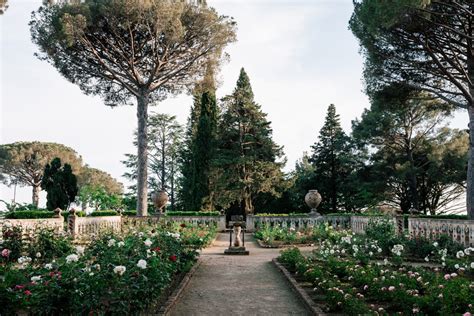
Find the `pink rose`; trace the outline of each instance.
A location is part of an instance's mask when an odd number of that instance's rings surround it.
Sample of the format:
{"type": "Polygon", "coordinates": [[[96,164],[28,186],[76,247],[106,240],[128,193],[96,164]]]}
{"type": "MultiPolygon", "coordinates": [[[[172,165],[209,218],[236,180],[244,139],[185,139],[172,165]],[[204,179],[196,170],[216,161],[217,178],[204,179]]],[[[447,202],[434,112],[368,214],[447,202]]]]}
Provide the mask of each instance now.
{"type": "Polygon", "coordinates": [[[450,274],[446,274],[444,277],[445,280],[449,280],[451,277],[451,275],[450,274]]]}
{"type": "Polygon", "coordinates": [[[11,252],[9,249],[6,248],[2,250],[1,255],[2,257],[7,258],[8,258],[11,252]]]}
{"type": "Polygon", "coordinates": [[[395,290],[395,287],[393,286],[391,286],[387,289],[391,292],[395,290]]]}
{"type": "Polygon", "coordinates": [[[467,312],[462,315],[464,316],[471,316],[473,315],[469,312],[467,312]]]}

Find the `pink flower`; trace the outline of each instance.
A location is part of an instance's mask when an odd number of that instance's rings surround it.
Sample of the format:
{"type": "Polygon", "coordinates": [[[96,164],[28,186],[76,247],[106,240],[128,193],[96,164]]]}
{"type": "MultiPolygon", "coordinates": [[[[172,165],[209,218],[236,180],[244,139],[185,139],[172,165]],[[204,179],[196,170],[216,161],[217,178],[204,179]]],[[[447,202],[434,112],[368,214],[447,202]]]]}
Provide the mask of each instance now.
{"type": "Polygon", "coordinates": [[[19,290],[25,288],[25,286],[23,285],[16,285],[15,288],[15,290],[19,290]]]}
{"type": "Polygon", "coordinates": [[[445,276],[444,274],[444,279],[447,280],[448,280],[452,277],[451,276],[450,274],[446,274],[445,276]]]}
{"type": "Polygon", "coordinates": [[[9,249],[6,248],[2,250],[1,255],[2,257],[7,258],[8,258],[11,252],[9,249]]]}
{"type": "Polygon", "coordinates": [[[175,255],[171,255],[170,257],[169,255],[169,260],[173,262],[176,262],[177,260],[177,256],[175,255]]]}
{"type": "Polygon", "coordinates": [[[462,315],[464,316],[471,316],[473,315],[469,312],[467,312],[462,315]]]}
{"type": "Polygon", "coordinates": [[[26,290],[25,289],[24,294],[28,296],[32,294],[32,292],[28,290],[26,290]]]}
{"type": "Polygon", "coordinates": [[[366,285],[362,288],[365,290],[369,289],[368,288],[368,285],[366,285]]]}
{"type": "Polygon", "coordinates": [[[453,273],[452,272],[451,277],[454,277],[452,278],[459,276],[455,273],[453,273]]]}
{"type": "Polygon", "coordinates": [[[395,290],[395,287],[393,286],[391,286],[387,289],[391,292],[395,290]]]}

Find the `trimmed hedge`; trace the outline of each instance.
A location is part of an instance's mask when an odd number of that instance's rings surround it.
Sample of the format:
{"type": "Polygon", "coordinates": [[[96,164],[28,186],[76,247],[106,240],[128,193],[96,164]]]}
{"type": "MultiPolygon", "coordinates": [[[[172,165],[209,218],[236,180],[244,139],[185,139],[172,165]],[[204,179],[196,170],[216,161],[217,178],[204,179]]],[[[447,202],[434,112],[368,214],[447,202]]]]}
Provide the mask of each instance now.
{"type": "Polygon", "coordinates": [[[203,212],[198,212],[180,211],[167,211],[166,213],[165,211],[165,216],[219,216],[220,214],[221,213],[217,211],[203,212]]]}
{"type": "Polygon", "coordinates": [[[137,211],[135,210],[126,210],[128,211],[123,211],[122,214],[124,216],[135,216],[137,215],[137,211]]]}
{"type": "MultiPolygon", "coordinates": [[[[6,219],[41,219],[54,218],[55,212],[49,211],[33,210],[35,211],[15,211],[6,213],[5,216],[6,219]]],[[[89,216],[93,217],[102,216],[117,216],[118,212],[111,210],[105,210],[103,211],[96,211],[92,212],[89,216]]],[[[83,211],[77,211],[76,214],[79,217],[86,217],[86,213],[83,211]]],[[[67,210],[60,213],[66,220],[70,214],[67,210]]]]}
{"type": "Polygon", "coordinates": [[[120,214],[116,211],[112,210],[99,210],[97,211],[93,211],[93,212],[88,215],[92,217],[105,216],[116,216],[120,214]]]}
{"type": "Polygon", "coordinates": [[[259,214],[255,214],[255,216],[260,217],[268,216],[277,217],[305,217],[309,216],[309,213],[291,213],[287,214],[283,213],[274,213],[276,214],[270,213],[257,213],[259,214]]]}
{"type": "Polygon", "coordinates": [[[8,212],[5,216],[6,219],[34,219],[49,218],[53,218],[55,215],[55,213],[51,211],[40,211],[37,210],[33,211],[16,211],[8,212]]]}

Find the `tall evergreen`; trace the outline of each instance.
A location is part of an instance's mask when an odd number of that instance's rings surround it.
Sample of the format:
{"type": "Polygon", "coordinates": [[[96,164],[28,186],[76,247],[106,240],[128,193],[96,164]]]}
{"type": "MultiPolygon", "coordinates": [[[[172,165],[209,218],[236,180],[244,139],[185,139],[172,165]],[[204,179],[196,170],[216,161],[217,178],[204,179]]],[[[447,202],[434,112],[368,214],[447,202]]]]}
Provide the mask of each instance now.
{"type": "Polygon", "coordinates": [[[182,208],[193,211],[210,210],[214,208],[212,194],[212,161],[216,151],[216,145],[218,118],[218,112],[215,91],[215,74],[214,76],[215,65],[209,64],[207,70],[206,74],[202,81],[197,83],[194,92],[194,101],[188,122],[183,149],[181,150],[180,161],[182,177],[180,183],[180,192],[179,196],[182,204],[182,208]]]}
{"type": "Polygon", "coordinates": [[[351,196],[345,192],[349,189],[347,185],[354,165],[354,157],[352,154],[350,139],[343,130],[340,123],[340,118],[336,111],[335,105],[331,104],[328,108],[324,126],[320,129],[319,141],[312,146],[313,152],[312,156],[310,160],[315,169],[314,189],[317,189],[322,195],[323,201],[320,207],[322,212],[337,211],[341,207],[350,207],[345,199],[351,196]]]}
{"type": "Polygon", "coordinates": [[[192,164],[193,168],[192,172],[192,210],[201,210],[205,209],[209,210],[213,209],[212,192],[211,183],[212,169],[211,162],[214,157],[216,150],[218,116],[217,105],[214,89],[211,88],[203,93],[200,102],[201,108],[196,130],[196,134],[192,146],[192,164]]]}
{"type": "Polygon", "coordinates": [[[253,213],[254,209],[253,202],[257,193],[270,193],[274,195],[278,195],[274,188],[283,180],[282,166],[285,163],[278,161],[283,155],[282,147],[276,145],[272,139],[272,130],[269,122],[259,106],[255,101],[249,78],[244,69],[242,69],[234,92],[223,100],[222,112],[219,124],[219,141],[218,152],[214,161],[215,165],[218,169],[216,201],[218,205],[225,208],[231,206],[238,207],[243,214],[253,213]]]}
{"type": "Polygon", "coordinates": [[[60,158],[54,158],[49,165],[48,163],[44,170],[43,179],[41,186],[47,193],[47,210],[53,210],[57,208],[64,210],[68,209],[70,203],[74,202],[76,196],[78,192],[77,178],[72,171],[71,165],[66,163],[67,164],[62,165],[60,158]]]}
{"type": "Polygon", "coordinates": [[[193,172],[194,168],[193,161],[193,150],[199,116],[201,109],[201,93],[197,90],[195,90],[193,98],[194,102],[191,108],[186,128],[184,143],[179,156],[179,163],[182,176],[179,181],[178,199],[180,202],[180,207],[185,210],[190,210],[194,209],[193,188],[193,172]]]}

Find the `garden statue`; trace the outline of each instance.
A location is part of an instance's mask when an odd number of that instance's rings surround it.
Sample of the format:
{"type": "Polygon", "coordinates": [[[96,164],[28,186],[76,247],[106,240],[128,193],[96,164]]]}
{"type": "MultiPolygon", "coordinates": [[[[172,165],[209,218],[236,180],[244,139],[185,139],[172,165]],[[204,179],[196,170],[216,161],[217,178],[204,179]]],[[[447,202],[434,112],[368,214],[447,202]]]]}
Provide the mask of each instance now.
{"type": "Polygon", "coordinates": [[[306,204],[311,208],[310,216],[321,216],[316,210],[320,203],[321,203],[322,199],[321,195],[319,194],[317,190],[308,190],[310,191],[306,194],[305,199],[306,204]]]}
{"type": "Polygon", "coordinates": [[[229,223],[232,228],[229,232],[230,234],[229,244],[229,248],[225,250],[224,254],[233,255],[249,255],[249,251],[245,247],[245,235],[241,233],[246,231],[242,231],[242,227],[246,228],[245,227],[245,221],[243,220],[243,216],[233,216],[229,223]],[[244,237],[242,241],[241,235],[244,237]],[[232,239],[233,235],[235,237],[232,239]]]}
{"type": "Polygon", "coordinates": [[[168,194],[163,190],[159,190],[161,191],[154,192],[152,195],[152,200],[156,211],[160,210],[159,211],[159,213],[163,213],[163,208],[165,207],[169,200],[168,194]]]}

